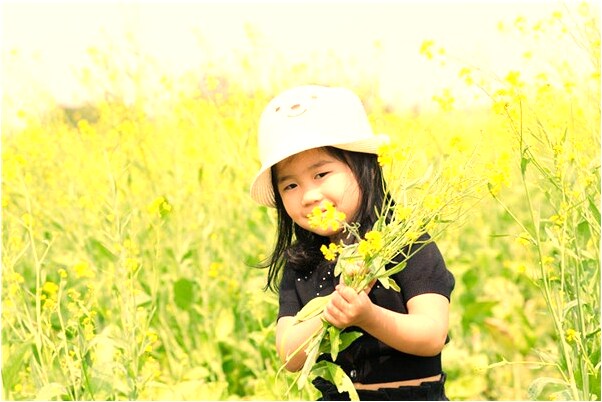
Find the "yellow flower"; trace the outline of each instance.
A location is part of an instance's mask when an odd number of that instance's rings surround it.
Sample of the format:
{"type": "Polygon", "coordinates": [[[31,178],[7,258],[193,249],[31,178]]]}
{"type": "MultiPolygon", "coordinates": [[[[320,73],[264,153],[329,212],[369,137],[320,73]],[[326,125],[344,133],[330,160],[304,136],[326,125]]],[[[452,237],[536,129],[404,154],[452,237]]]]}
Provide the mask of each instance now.
{"type": "Polygon", "coordinates": [[[59,287],[58,285],[52,282],[48,281],[44,283],[41,290],[50,296],[54,296],[57,294],[59,287]]]}
{"type": "Polygon", "coordinates": [[[88,263],[83,261],[75,264],[73,268],[75,272],[76,278],[94,278],[95,274],[88,263]]]}
{"type": "Polygon", "coordinates": [[[575,342],[579,335],[579,332],[571,328],[570,328],[566,330],[565,334],[565,338],[568,343],[570,343],[575,342]]]}
{"type": "Polygon", "coordinates": [[[158,334],[154,331],[149,329],[146,333],[147,342],[148,342],[146,346],[145,347],[145,352],[149,352],[148,353],[152,352],[153,345],[158,339],[158,334]]]}
{"type": "Polygon", "coordinates": [[[472,74],[472,71],[468,68],[467,67],[463,67],[460,71],[458,75],[460,78],[464,78],[465,83],[468,85],[470,85],[474,84],[474,81],[471,74],[472,74]]]}
{"type": "Polygon", "coordinates": [[[379,252],[383,245],[382,233],[375,231],[369,231],[365,236],[365,240],[360,241],[357,248],[359,255],[365,258],[373,255],[379,252]]]}
{"type": "Polygon", "coordinates": [[[432,49],[434,45],[434,41],[432,40],[424,40],[421,45],[421,47],[419,53],[424,56],[428,59],[432,59],[433,57],[432,49]]]}
{"type": "Polygon", "coordinates": [[[158,196],[152,203],[147,206],[147,211],[153,216],[160,218],[164,217],[169,214],[173,210],[171,205],[164,196],[158,196]]]}
{"type": "Polygon", "coordinates": [[[391,164],[393,160],[392,149],[390,144],[383,144],[379,147],[378,152],[378,163],[382,166],[386,166],[391,164]]]}
{"type": "Polygon", "coordinates": [[[129,257],[125,259],[125,268],[129,271],[134,272],[140,267],[140,263],[138,259],[137,258],[133,258],[129,257]]]}
{"type": "Polygon", "coordinates": [[[411,208],[403,206],[397,206],[395,209],[395,214],[397,219],[401,221],[406,220],[410,215],[412,211],[411,208]]]}
{"type": "Polygon", "coordinates": [[[503,186],[504,187],[510,187],[510,174],[511,160],[510,155],[505,151],[496,162],[495,164],[488,164],[486,169],[490,172],[488,179],[488,186],[490,191],[494,196],[499,194],[503,186]]]}
{"type": "Polygon", "coordinates": [[[24,277],[20,274],[16,272],[14,272],[8,277],[9,281],[12,281],[18,284],[24,283],[25,281],[24,277]]]}
{"type": "Polygon", "coordinates": [[[424,208],[430,211],[434,211],[439,209],[442,205],[442,201],[440,196],[436,195],[430,195],[430,194],[425,197],[423,204],[424,208]]]}
{"type": "Polygon", "coordinates": [[[533,244],[533,241],[531,237],[527,232],[522,232],[517,238],[516,236],[515,242],[524,246],[527,246],[533,244]]]}
{"type": "Polygon", "coordinates": [[[453,106],[455,102],[455,99],[452,94],[449,88],[444,88],[441,94],[442,95],[435,95],[431,98],[436,102],[437,102],[443,111],[449,111],[453,110],[453,106]]]}
{"type": "Polygon", "coordinates": [[[407,239],[410,243],[416,241],[421,235],[421,233],[417,231],[409,231],[406,233],[406,237],[407,239]]]}
{"type": "Polygon", "coordinates": [[[565,220],[565,217],[558,215],[555,214],[550,217],[550,221],[557,226],[562,226],[565,220]]]}
{"type": "Polygon", "coordinates": [[[209,267],[209,270],[208,275],[210,278],[214,278],[214,279],[218,277],[220,271],[221,265],[219,262],[212,262],[209,267]]]}
{"type": "Polygon", "coordinates": [[[525,83],[520,80],[520,72],[516,71],[510,71],[507,75],[505,79],[505,81],[513,87],[518,88],[522,87],[525,83]]]}
{"type": "Polygon", "coordinates": [[[323,230],[330,228],[335,231],[340,228],[346,217],[344,213],[337,210],[332,203],[327,201],[323,205],[324,210],[320,207],[315,207],[309,215],[308,214],[310,228],[320,228],[323,230]]]}
{"type": "Polygon", "coordinates": [[[328,247],[326,245],[322,245],[320,249],[324,256],[326,260],[330,261],[334,261],[335,260],[338,253],[340,253],[341,247],[333,243],[330,243],[328,247]]]}
{"type": "Polygon", "coordinates": [[[28,228],[32,228],[34,224],[34,219],[32,215],[28,213],[24,213],[21,217],[21,219],[24,225],[28,228]]]}

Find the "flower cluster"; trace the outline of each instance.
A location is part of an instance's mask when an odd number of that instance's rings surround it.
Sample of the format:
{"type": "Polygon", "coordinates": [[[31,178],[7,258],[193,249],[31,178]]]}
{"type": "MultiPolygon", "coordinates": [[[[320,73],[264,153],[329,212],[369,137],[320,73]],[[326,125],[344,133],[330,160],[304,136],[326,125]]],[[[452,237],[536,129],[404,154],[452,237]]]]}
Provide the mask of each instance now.
{"type": "Polygon", "coordinates": [[[308,215],[310,227],[319,228],[323,230],[331,229],[335,231],[341,227],[346,218],[345,214],[342,212],[337,210],[331,202],[327,201],[320,206],[313,208],[312,213],[308,215]]]}

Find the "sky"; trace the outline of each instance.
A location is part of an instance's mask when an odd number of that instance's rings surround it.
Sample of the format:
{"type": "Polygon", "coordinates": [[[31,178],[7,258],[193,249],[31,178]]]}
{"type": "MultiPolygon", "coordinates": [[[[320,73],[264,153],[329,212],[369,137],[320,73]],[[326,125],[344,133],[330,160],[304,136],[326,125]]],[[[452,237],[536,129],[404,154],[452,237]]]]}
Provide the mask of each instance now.
{"type": "MultiPolygon", "coordinates": [[[[257,85],[282,75],[295,64],[305,64],[316,70],[316,75],[327,74],[316,61],[335,55],[342,64],[331,66],[329,74],[342,74],[359,79],[369,77],[380,83],[379,90],[383,98],[402,107],[432,103],[432,94],[444,87],[458,84],[457,69],[446,68],[420,55],[419,50],[424,40],[432,40],[454,59],[496,73],[527,67],[521,55],[528,45],[519,38],[498,29],[500,21],[510,26],[519,15],[532,21],[549,16],[554,9],[563,9],[563,4],[555,1],[328,1],[235,2],[231,1],[138,1],[70,2],[5,0],[2,4],[2,83],[5,107],[33,105],[40,91],[49,94],[60,104],[75,105],[85,102],[87,96],[77,79],[78,73],[89,60],[87,48],[101,47],[109,41],[122,44],[128,35],[134,38],[140,52],[152,56],[162,70],[173,75],[201,69],[208,62],[226,71],[235,71],[241,67],[237,55],[248,52],[251,45],[248,32],[254,32],[255,46],[259,51],[250,61],[261,74],[257,77],[240,77],[257,85]]],[[[564,51],[550,42],[546,51],[553,55],[564,51]]]]}

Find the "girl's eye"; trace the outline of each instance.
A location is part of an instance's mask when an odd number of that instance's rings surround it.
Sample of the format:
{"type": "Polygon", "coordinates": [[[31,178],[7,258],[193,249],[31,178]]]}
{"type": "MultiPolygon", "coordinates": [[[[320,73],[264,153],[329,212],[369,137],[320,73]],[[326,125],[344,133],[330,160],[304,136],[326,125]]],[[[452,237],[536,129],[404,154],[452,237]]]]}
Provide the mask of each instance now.
{"type": "Polygon", "coordinates": [[[294,183],[292,183],[287,185],[282,188],[282,191],[286,191],[294,189],[297,185],[294,183]]]}
{"type": "Polygon", "coordinates": [[[324,177],[329,173],[331,172],[320,172],[322,173],[318,173],[316,176],[316,178],[322,178],[324,177]]]}

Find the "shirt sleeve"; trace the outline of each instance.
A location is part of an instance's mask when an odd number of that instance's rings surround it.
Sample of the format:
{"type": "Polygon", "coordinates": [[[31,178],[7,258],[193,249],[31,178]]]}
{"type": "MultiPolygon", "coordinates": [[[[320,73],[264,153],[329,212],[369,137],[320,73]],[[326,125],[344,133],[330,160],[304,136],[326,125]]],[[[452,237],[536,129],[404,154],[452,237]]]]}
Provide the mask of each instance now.
{"type": "Polygon", "coordinates": [[[279,308],[278,319],[285,316],[293,316],[297,314],[297,312],[301,310],[302,304],[297,292],[295,282],[297,276],[292,268],[285,266],[279,289],[279,308]]]}
{"type": "Polygon", "coordinates": [[[444,295],[449,301],[453,289],[455,285],[455,280],[453,275],[447,268],[443,258],[439,249],[434,242],[430,242],[408,259],[406,267],[401,272],[396,275],[396,279],[403,293],[403,297],[405,302],[418,295],[428,293],[434,293],[444,295]]]}

